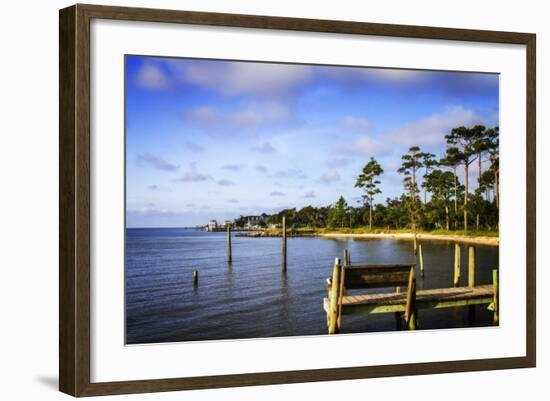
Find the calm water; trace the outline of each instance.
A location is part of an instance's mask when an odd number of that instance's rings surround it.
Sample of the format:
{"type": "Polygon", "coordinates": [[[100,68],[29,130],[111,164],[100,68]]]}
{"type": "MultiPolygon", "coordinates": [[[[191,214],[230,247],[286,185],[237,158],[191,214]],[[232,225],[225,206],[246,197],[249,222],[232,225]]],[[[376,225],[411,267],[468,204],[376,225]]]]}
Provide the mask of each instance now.
{"type": "MultiPolygon", "coordinates": [[[[288,238],[288,265],[286,274],[281,273],[281,238],[250,238],[233,236],[233,263],[226,263],[226,233],[209,233],[202,231],[163,228],[165,229],[127,229],[126,298],[127,344],[182,341],[327,334],[326,315],[323,309],[323,299],[326,295],[326,278],[331,275],[334,257],[342,257],[344,249],[350,249],[352,263],[409,263],[413,261],[411,241],[296,238],[288,238]],[[199,286],[194,288],[192,274],[194,270],[199,270],[199,286]]],[[[423,241],[425,278],[421,279],[417,271],[417,288],[452,287],[453,273],[454,243],[439,241],[423,241]]],[[[491,325],[492,313],[476,306],[475,321],[468,317],[468,308],[419,311],[419,325],[421,329],[450,328],[491,325]]],[[[396,330],[393,313],[380,315],[344,316],[342,333],[396,330]]],[[[498,267],[498,247],[477,246],[476,284],[488,284],[492,282],[491,269],[498,267]]],[[[462,246],[462,285],[467,285],[466,248],[462,246]]]]}

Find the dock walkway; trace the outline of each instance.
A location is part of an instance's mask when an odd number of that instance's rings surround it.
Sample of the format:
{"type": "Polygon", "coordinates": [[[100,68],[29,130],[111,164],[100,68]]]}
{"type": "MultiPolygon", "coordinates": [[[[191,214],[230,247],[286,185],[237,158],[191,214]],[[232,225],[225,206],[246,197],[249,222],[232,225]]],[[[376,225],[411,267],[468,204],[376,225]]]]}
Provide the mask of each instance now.
{"type": "MultiPolygon", "coordinates": [[[[416,305],[417,309],[430,309],[459,307],[472,305],[485,304],[489,305],[493,302],[494,294],[493,285],[482,285],[472,288],[464,287],[421,290],[416,292],[416,305]]],[[[397,312],[405,312],[406,299],[407,293],[394,293],[385,293],[354,295],[346,295],[342,297],[342,315],[370,314],[397,312]]],[[[329,298],[324,298],[324,309],[328,313],[330,309],[330,302],[329,298]]]]}
{"type": "MultiPolygon", "coordinates": [[[[416,290],[415,264],[367,265],[351,265],[349,253],[346,249],[342,266],[338,257],[335,261],[332,277],[327,279],[327,291],[328,295],[323,301],[323,307],[327,315],[328,334],[336,334],[341,328],[344,315],[363,315],[385,313],[395,313],[397,323],[403,318],[408,328],[412,330],[417,328],[418,309],[434,309],[464,307],[472,307],[476,305],[487,305],[489,310],[493,311],[493,323],[498,325],[498,271],[493,269],[493,284],[485,285],[475,285],[475,252],[471,249],[468,269],[469,277],[467,287],[459,287],[456,277],[460,275],[460,265],[455,258],[455,287],[445,288],[416,290]],[[379,293],[351,294],[347,290],[378,289],[387,288],[379,293]],[[393,288],[389,293],[388,288],[393,288]]],[[[421,274],[423,272],[421,257],[421,274]]],[[[454,255],[459,257],[459,252],[454,255]]]]}

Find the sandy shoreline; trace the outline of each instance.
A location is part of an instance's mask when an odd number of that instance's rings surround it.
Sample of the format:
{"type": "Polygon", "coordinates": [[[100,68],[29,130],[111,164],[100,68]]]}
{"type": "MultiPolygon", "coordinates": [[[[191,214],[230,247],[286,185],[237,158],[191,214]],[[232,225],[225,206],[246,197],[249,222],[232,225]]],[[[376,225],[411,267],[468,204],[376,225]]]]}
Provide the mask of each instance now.
{"type": "MultiPolygon", "coordinates": [[[[497,246],[499,245],[499,237],[473,237],[461,235],[445,235],[439,234],[419,233],[417,235],[417,239],[434,240],[440,240],[484,245],[497,246]]],[[[325,233],[323,234],[316,234],[315,236],[330,238],[352,238],[375,239],[414,240],[414,233],[334,233],[325,233]]]]}
{"type": "MultiPolygon", "coordinates": [[[[289,233],[287,237],[312,237],[335,238],[377,239],[414,240],[414,233],[341,233],[337,232],[331,233],[298,233],[289,233]]],[[[473,237],[464,235],[419,233],[417,233],[417,239],[449,241],[455,242],[495,246],[499,246],[499,237],[477,236],[473,237]]],[[[236,234],[238,236],[258,238],[267,237],[281,237],[281,233],[252,232],[254,233],[246,233],[236,234]]]]}

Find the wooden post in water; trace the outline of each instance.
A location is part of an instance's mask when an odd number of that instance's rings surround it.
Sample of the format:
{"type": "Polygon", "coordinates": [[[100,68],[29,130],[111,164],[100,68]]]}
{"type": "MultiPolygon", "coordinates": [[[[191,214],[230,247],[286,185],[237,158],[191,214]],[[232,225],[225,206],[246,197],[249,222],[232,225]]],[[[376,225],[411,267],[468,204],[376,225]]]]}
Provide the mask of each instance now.
{"type": "MultiPolygon", "coordinates": [[[[475,246],[469,246],[468,249],[469,258],[468,267],[468,287],[472,288],[475,287],[475,246]]],[[[470,325],[475,324],[476,314],[475,305],[470,305],[468,308],[468,321],[470,325]]]]}
{"type": "Polygon", "coordinates": [[[283,216],[282,221],[282,270],[286,272],[287,266],[287,246],[286,225],[286,218],[287,217],[283,216]]]}
{"type": "Polygon", "coordinates": [[[350,254],[348,250],[349,249],[345,249],[344,252],[344,265],[346,266],[350,266],[350,254]]]}
{"type": "Polygon", "coordinates": [[[460,277],[461,263],[460,259],[461,255],[461,251],[459,243],[455,243],[455,248],[454,269],[454,279],[453,281],[454,287],[458,287],[460,282],[460,277]]]}
{"type": "MultiPolygon", "coordinates": [[[[402,328],[401,312],[394,312],[395,324],[396,330],[401,330],[402,328]]],[[[396,294],[397,294],[401,293],[401,287],[396,287],[396,294]]]]}
{"type": "Polygon", "coordinates": [[[339,279],[340,269],[340,262],[339,258],[335,258],[331,283],[330,299],[329,320],[329,334],[335,334],[337,329],[338,313],[338,293],[340,281],[339,279]]]}
{"type": "Polygon", "coordinates": [[[475,287],[475,247],[473,246],[469,246],[469,255],[468,276],[468,285],[470,288],[475,287]]]}
{"type": "Polygon", "coordinates": [[[231,234],[231,227],[229,224],[227,227],[227,260],[230,264],[232,261],[232,253],[231,234]]]}
{"type": "Polygon", "coordinates": [[[411,272],[409,276],[409,282],[408,287],[406,307],[405,314],[405,319],[408,325],[409,330],[417,330],[417,313],[415,301],[416,299],[416,278],[414,278],[414,268],[411,268],[411,272]]]}
{"type": "Polygon", "coordinates": [[[194,286],[198,286],[198,271],[193,271],[193,280],[194,286]]]}
{"type": "Polygon", "coordinates": [[[414,255],[418,254],[417,253],[417,236],[415,231],[414,236],[414,244],[413,242],[414,255]]]}
{"type": "Polygon", "coordinates": [[[418,251],[420,268],[420,272],[422,277],[424,276],[424,266],[423,257],[422,246],[421,242],[419,242],[418,247],[418,251]]]}

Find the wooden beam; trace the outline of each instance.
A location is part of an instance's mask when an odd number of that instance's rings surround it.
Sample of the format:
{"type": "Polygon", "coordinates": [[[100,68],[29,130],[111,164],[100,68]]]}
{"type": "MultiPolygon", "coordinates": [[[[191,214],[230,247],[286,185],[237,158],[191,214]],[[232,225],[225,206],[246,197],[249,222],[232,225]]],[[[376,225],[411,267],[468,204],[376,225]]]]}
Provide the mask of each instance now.
{"type": "MultiPolygon", "coordinates": [[[[494,284],[477,286],[473,288],[466,287],[433,289],[417,291],[415,299],[415,305],[417,309],[436,309],[460,307],[475,305],[488,305],[494,303],[494,284]]],[[[406,306],[407,294],[403,293],[381,293],[377,294],[347,295],[341,298],[342,306],[342,313],[346,315],[353,314],[388,313],[391,312],[406,312],[406,306]]],[[[329,311],[329,298],[325,298],[324,310],[329,311]]]]}
{"type": "Polygon", "coordinates": [[[351,265],[350,256],[350,254],[347,248],[346,250],[345,248],[344,253],[344,266],[348,267],[349,266],[351,265]]]}
{"type": "Polygon", "coordinates": [[[453,283],[454,287],[458,287],[460,283],[460,279],[461,261],[460,262],[461,254],[461,249],[459,244],[455,242],[455,248],[454,269],[454,276],[453,283]]]}
{"type": "Polygon", "coordinates": [[[329,323],[328,334],[335,334],[337,329],[338,309],[338,294],[339,284],[340,264],[340,259],[336,257],[333,269],[332,281],[332,285],[330,297],[329,323]]]}
{"type": "MultiPolygon", "coordinates": [[[[340,276],[340,282],[338,290],[338,303],[337,324],[337,328],[338,332],[340,331],[342,323],[342,299],[345,293],[345,287],[346,283],[345,282],[346,278],[345,267],[339,266],[340,276]]],[[[348,256],[347,254],[346,257],[348,256]]]]}
{"type": "Polygon", "coordinates": [[[476,260],[475,247],[471,246],[469,246],[469,255],[468,276],[468,286],[471,288],[475,287],[475,266],[476,260]]]}
{"type": "Polygon", "coordinates": [[[407,269],[411,267],[412,266],[417,266],[414,264],[409,263],[407,264],[372,264],[352,265],[348,266],[350,270],[361,269],[383,269],[402,268],[407,269]]]}
{"type": "Polygon", "coordinates": [[[405,316],[405,322],[409,323],[414,305],[414,298],[416,297],[416,293],[414,273],[414,268],[410,268],[409,277],[406,297],[405,316]]]}
{"type": "Polygon", "coordinates": [[[409,330],[416,330],[417,326],[417,317],[416,294],[416,278],[413,277],[411,285],[410,291],[412,294],[410,297],[410,313],[408,321],[408,326],[409,330]]]}

